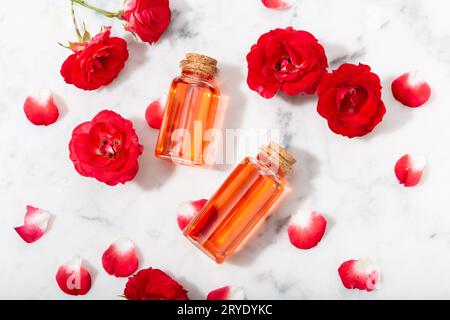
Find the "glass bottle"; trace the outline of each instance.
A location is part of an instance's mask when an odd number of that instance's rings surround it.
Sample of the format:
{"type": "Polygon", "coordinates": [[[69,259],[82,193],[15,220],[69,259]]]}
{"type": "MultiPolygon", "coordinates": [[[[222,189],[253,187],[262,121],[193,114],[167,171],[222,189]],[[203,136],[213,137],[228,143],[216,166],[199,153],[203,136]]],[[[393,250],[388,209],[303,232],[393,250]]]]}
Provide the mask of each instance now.
{"type": "Polygon", "coordinates": [[[284,180],[291,172],[295,159],[286,150],[272,141],[268,146],[263,147],[256,158],[247,157],[235,168],[222,185],[183,231],[184,235],[199,248],[218,263],[221,263],[238,248],[261,219],[267,216],[269,210],[284,190],[284,180]]]}
{"type": "Polygon", "coordinates": [[[205,137],[205,132],[214,128],[214,124],[220,91],[213,81],[218,71],[216,60],[207,56],[194,53],[187,53],[185,59],[180,62],[182,71],[180,76],[176,77],[172,82],[169,93],[155,151],[157,157],[169,160],[179,164],[194,165],[202,166],[205,162],[204,155],[210,142],[205,137]]]}

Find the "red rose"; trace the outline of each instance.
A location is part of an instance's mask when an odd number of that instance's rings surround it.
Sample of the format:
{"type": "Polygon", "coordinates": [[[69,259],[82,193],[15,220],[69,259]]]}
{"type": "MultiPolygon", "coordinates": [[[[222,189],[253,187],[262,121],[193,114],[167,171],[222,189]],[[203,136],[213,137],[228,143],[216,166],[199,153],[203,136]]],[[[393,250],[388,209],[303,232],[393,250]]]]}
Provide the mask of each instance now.
{"type": "Polygon", "coordinates": [[[130,300],[188,300],[187,291],[182,286],[161,270],[149,268],[140,271],[133,276],[129,278],[124,291],[124,296],[130,300]]]}
{"type": "Polygon", "coordinates": [[[69,144],[70,158],[73,162],[76,170],[83,176],[92,177],[111,186],[128,181],[134,178],[139,168],[137,160],[143,149],[139,142],[131,121],[125,119],[115,112],[107,110],[103,110],[94,117],[91,121],[85,122],[77,126],[73,131],[71,140],[69,144]]]}
{"type": "Polygon", "coordinates": [[[119,73],[124,67],[125,63],[128,58],[127,42],[119,37],[110,37],[110,31],[111,27],[107,27],[104,31],[98,34],[88,42],[72,43],[70,48],[75,52],[67,58],[63,64],[60,71],[66,83],[72,84],[81,89],[88,90],[94,90],[102,86],[110,83],[119,73]]]}
{"type": "Polygon", "coordinates": [[[140,39],[151,44],[157,42],[168,26],[170,21],[171,13],[168,0],[127,0],[125,3],[121,18],[126,21],[125,29],[138,35],[140,39]]]}
{"type": "Polygon", "coordinates": [[[316,90],[317,86],[328,67],[327,59],[323,48],[312,34],[305,31],[295,30],[291,27],[284,29],[276,29],[262,35],[251,49],[247,56],[248,68],[248,73],[247,82],[249,87],[260,94],[263,98],[272,98],[279,90],[291,96],[299,94],[313,94],[316,90]]]}
{"type": "Polygon", "coordinates": [[[349,64],[343,64],[336,70],[331,73],[324,76],[318,88],[318,94],[319,98],[317,110],[321,116],[328,120],[328,126],[334,132],[351,138],[357,136],[362,136],[372,131],[375,126],[381,121],[385,112],[385,106],[381,98],[381,85],[379,77],[371,71],[369,66],[362,64],[357,65],[349,64]]]}

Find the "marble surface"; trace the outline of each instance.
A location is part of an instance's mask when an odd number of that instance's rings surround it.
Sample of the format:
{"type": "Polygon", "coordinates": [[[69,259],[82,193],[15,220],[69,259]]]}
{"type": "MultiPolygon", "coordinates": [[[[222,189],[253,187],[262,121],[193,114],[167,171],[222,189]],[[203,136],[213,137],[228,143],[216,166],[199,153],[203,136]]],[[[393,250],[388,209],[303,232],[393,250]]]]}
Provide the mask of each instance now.
{"type": "MultiPolygon", "coordinates": [[[[0,194],[2,208],[0,218],[0,298],[51,299],[72,299],[60,291],[54,279],[58,266],[77,253],[87,262],[95,278],[91,291],[79,299],[119,299],[126,280],[107,276],[101,266],[101,254],[111,242],[123,236],[130,237],[138,246],[142,266],[165,269],[189,290],[191,298],[202,299],[211,290],[228,284],[242,286],[250,299],[335,299],[450,298],[450,215],[449,186],[450,48],[449,2],[412,0],[302,0],[286,11],[269,11],[257,0],[240,1],[172,0],[173,19],[168,30],[158,44],[151,46],[137,42],[123,31],[120,21],[113,21],[113,33],[125,36],[129,44],[130,57],[124,70],[111,85],[95,92],[85,92],[63,82],[58,70],[69,52],[57,43],[75,39],[69,15],[69,1],[5,1],[0,8],[0,84],[0,143],[1,147],[0,194]],[[240,253],[223,265],[216,265],[184,239],[176,223],[176,205],[180,201],[209,197],[233,168],[230,164],[213,170],[174,166],[154,158],[153,152],[157,131],[147,128],[143,115],[149,102],[167,91],[171,79],[179,73],[178,63],[186,51],[197,51],[216,57],[221,67],[220,85],[229,102],[225,128],[278,129],[298,160],[291,182],[291,190],[272,217],[240,253]],[[316,98],[278,96],[270,100],[263,99],[247,88],[245,55],[259,35],[273,28],[290,26],[312,32],[325,47],[332,69],[344,61],[368,63],[382,80],[387,113],[382,123],[370,135],[352,140],[333,134],[315,110],[316,98]],[[133,121],[145,150],[140,160],[141,168],[135,180],[124,185],[111,187],[77,174],[68,156],[68,144],[72,129],[104,108],[111,108],[133,121]],[[321,243],[311,251],[300,251],[291,246],[287,237],[287,218],[298,210],[310,208],[324,212],[330,223],[321,243]],[[425,107],[413,110],[402,106],[393,99],[389,86],[396,74],[419,69],[433,87],[432,100],[425,107]],[[336,270],[345,259],[369,257],[381,270],[382,278],[379,288],[371,293],[344,289],[336,270]],[[53,89],[63,113],[58,122],[46,128],[32,126],[21,111],[24,98],[37,87],[53,89]],[[53,219],[47,234],[31,246],[23,242],[12,228],[21,224],[27,203],[51,211],[53,219]],[[405,153],[420,153],[429,159],[422,184],[407,190],[398,184],[393,172],[394,162],[405,153]]],[[[76,8],[79,21],[84,20],[92,34],[108,21],[84,8],[76,8]]],[[[117,9],[121,1],[98,1],[91,3],[117,9]]]]}

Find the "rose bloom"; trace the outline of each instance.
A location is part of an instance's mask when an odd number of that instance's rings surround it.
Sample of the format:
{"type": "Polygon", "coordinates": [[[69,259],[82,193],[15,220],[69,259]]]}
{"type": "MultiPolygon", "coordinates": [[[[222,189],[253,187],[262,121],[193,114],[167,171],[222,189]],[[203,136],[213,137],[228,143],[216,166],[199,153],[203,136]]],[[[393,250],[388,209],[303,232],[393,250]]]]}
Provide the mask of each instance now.
{"type": "Polygon", "coordinates": [[[63,63],[60,71],[66,83],[72,84],[81,89],[88,90],[94,90],[113,81],[124,67],[125,63],[128,58],[127,42],[120,37],[110,37],[111,27],[107,27],[104,31],[93,37],[90,41],[77,43],[72,43],[70,47],[74,52],[63,63]]]}
{"type": "Polygon", "coordinates": [[[126,21],[125,29],[138,35],[140,39],[151,44],[159,40],[161,36],[167,28],[169,24],[171,16],[171,13],[168,0],[129,0],[125,2],[123,12],[121,18],[126,21]]]}
{"type": "Polygon", "coordinates": [[[248,68],[247,82],[249,87],[260,94],[263,98],[272,98],[279,90],[291,96],[299,94],[313,94],[316,90],[318,84],[325,73],[328,65],[324,49],[313,35],[305,31],[295,30],[291,27],[284,29],[276,29],[262,35],[251,49],[247,56],[248,68]]]}
{"type": "Polygon", "coordinates": [[[113,111],[103,110],[94,117],[91,121],[85,122],[77,126],[73,131],[71,140],[69,144],[70,157],[78,173],[87,177],[92,177],[111,186],[128,181],[134,178],[139,168],[137,160],[144,148],[139,143],[138,138],[131,122],[113,111]]]}
{"type": "Polygon", "coordinates": [[[377,124],[381,121],[385,113],[385,106],[381,98],[381,85],[379,77],[371,71],[369,66],[362,64],[357,65],[349,64],[343,64],[336,70],[331,73],[324,76],[318,88],[318,94],[319,98],[317,110],[319,114],[327,120],[329,128],[334,132],[351,138],[357,136],[362,136],[372,131],[377,124]]]}
{"type": "Polygon", "coordinates": [[[129,278],[124,291],[124,296],[130,300],[188,300],[187,291],[178,283],[168,275],[159,269],[148,268],[140,271],[133,276],[129,278]]]}

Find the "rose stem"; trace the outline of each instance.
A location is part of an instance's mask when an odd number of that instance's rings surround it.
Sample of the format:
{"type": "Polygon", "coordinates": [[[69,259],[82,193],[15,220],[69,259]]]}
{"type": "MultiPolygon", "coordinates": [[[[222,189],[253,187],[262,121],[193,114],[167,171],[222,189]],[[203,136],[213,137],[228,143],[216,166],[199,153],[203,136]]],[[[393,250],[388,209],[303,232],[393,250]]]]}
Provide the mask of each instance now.
{"type": "Polygon", "coordinates": [[[82,41],[82,37],[79,29],[77,24],[74,9],[74,2],[75,1],[71,0],[71,12],[72,20],[79,43],[80,42],[82,41]]]}
{"type": "Polygon", "coordinates": [[[105,16],[111,18],[119,18],[120,16],[120,11],[118,12],[113,12],[107,11],[97,7],[91,5],[87,3],[83,0],[71,0],[71,1],[76,3],[87,8],[97,12],[104,15],[105,16]]]}

